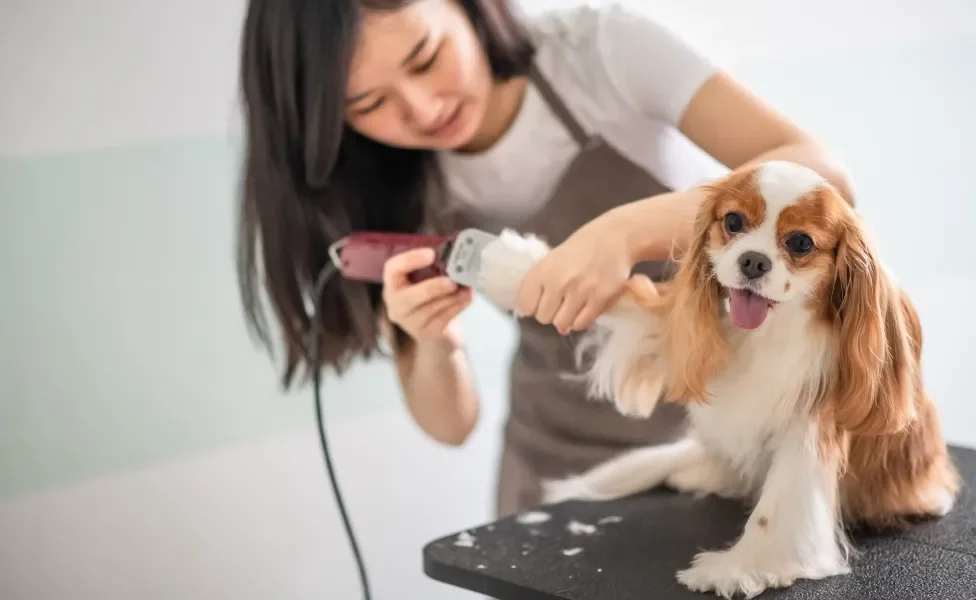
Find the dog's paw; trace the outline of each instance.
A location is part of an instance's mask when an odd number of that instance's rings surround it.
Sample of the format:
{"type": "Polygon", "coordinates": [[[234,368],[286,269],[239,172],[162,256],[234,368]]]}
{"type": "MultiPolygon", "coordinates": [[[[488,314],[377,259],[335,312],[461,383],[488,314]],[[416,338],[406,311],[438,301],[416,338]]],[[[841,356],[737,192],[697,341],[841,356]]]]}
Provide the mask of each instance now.
{"type": "Polygon", "coordinates": [[[633,389],[627,389],[613,398],[617,411],[628,418],[645,419],[650,417],[658,405],[658,396],[641,392],[641,390],[633,389]]]}
{"type": "Polygon", "coordinates": [[[633,363],[620,383],[619,387],[613,399],[616,408],[619,413],[630,418],[646,419],[652,416],[658,405],[665,388],[664,376],[657,361],[657,357],[653,355],[641,357],[633,363]]]}
{"type": "Polygon", "coordinates": [[[541,499],[543,504],[556,504],[567,501],[572,500],[594,501],[603,499],[601,495],[588,487],[577,477],[570,477],[563,479],[557,479],[543,480],[541,483],[541,499]]]}
{"type": "Polygon", "coordinates": [[[581,494],[585,492],[575,479],[571,477],[564,479],[557,479],[543,480],[541,483],[541,500],[543,504],[556,504],[574,499],[578,499],[581,494]]]}
{"type": "Polygon", "coordinates": [[[736,598],[754,598],[768,589],[790,587],[799,576],[786,565],[778,569],[760,568],[734,550],[717,552],[706,552],[698,554],[689,568],[678,572],[677,580],[691,591],[711,593],[730,600],[736,598]]]}

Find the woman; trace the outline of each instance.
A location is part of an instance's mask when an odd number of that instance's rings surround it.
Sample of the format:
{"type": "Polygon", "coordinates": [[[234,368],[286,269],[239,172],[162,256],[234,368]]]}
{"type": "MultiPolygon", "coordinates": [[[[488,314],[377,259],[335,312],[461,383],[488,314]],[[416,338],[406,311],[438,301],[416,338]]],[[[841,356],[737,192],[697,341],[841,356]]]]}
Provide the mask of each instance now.
{"type": "MultiPolygon", "coordinates": [[[[240,229],[240,276],[248,318],[268,342],[258,306],[258,247],[268,293],[287,347],[286,385],[308,357],[306,299],[327,259],[327,247],[351,230],[446,231],[469,225],[496,232],[505,225],[544,236],[556,248],[524,279],[519,296],[519,345],[512,362],[511,403],[499,476],[497,510],[500,517],[538,503],[540,478],[564,476],[633,446],[668,441],[681,434],[682,412],[664,405],[649,420],[627,420],[608,403],[591,401],[563,375],[574,368],[572,337],[592,324],[635,269],[659,280],[669,276],[667,257],[686,243],[701,196],[693,184],[756,161],[777,158],[801,162],[819,171],[851,198],[851,189],[843,169],[815,139],[755,97],[694,48],[645,15],[610,2],[600,7],[566,5],[521,23],[504,0],[251,0],[243,35],[242,80],[246,113],[247,149],[240,229]]],[[[409,413],[427,434],[447,444],[462,444],[477,422],[479,400],[467,366],[457,317],[472,301],[472,293],[440,278],[410,285],[405,275],[432,262],[432,252],[418,249],[388,260],[382,287],[334,279],[318,301],[323,315],[323,361],[341,371],[354,357],[371,355],[385,331],[389,334],[409,413]]]]}

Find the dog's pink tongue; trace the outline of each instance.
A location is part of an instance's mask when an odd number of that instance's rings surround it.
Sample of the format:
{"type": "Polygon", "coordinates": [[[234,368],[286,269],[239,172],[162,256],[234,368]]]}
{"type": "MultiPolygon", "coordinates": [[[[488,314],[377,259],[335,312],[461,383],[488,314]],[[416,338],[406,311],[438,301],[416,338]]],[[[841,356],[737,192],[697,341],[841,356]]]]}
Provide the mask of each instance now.
{"type": "Polygon", "coordinates": [[[732,322],[737,326],[746,329],[755,329],[763,323],[767,315],[769,308],[767,300],[748,291],[742,290],[732,290],[730,300],[730,314],[732,322]]]}

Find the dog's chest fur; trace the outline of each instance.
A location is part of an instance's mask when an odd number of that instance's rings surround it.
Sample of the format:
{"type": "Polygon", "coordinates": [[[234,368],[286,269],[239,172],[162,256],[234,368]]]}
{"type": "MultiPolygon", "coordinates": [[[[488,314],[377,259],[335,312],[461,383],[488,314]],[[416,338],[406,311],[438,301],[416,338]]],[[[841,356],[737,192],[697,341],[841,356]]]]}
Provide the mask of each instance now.
{"type": "Polygon", "coordinates": [[[810,327],[808,313],[799,307],[778,306],[764,325],[753,331],[743,331],[725,320],[723,326],[730,348],[728,365],[709,381],[709,402],[690,405],[690,418],[697,434],[714,455],[723,458],[755,488],[761,486],[770,462],[771,455],[797,427],[809,423],[812,408],[821,389],[830,354],[827,334],[810,327]]]}

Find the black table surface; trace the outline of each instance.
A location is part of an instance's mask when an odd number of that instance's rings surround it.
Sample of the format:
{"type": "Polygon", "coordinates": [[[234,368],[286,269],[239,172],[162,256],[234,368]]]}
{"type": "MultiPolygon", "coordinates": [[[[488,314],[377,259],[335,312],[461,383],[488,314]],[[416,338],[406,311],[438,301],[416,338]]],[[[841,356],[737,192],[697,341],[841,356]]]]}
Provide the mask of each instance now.
{"type": "MultiPolygon", "coordinates": [[[[618,500],[603,502],[570,501],[536,509],[550,517],[545,523],[523,524],[518,517],[511,517],[443,537],[424,546],[423,569],[430,578],[500,600],[700,600],[717,596],[691,592],[678,583],[675,576],[701,550],[723,549],[737,538],[748,514],[741,504],[712,497],[699,498],[662,489],[618,500]],[[570,532],[570,524],[575,522],[576,533],[570,532]]],[[[940,520],[917,524],[908,532],[880,535],[855,535],[854,540],[861,554],[854,560],[851,574],[818,581],[800,581],[786,590],[770,590],[759,597],[764,600],[976,600],[976,450],[952,446],[951,450],[967,484],[953,511],[940,520]]]]}

